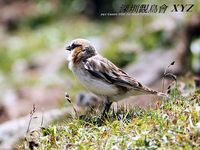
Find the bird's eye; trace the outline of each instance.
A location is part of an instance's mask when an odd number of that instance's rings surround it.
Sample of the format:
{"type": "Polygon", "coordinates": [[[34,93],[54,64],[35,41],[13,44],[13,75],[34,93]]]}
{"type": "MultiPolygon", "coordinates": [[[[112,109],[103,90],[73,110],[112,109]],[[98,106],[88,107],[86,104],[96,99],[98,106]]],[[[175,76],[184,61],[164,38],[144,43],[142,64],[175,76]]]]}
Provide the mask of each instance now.
{"type": "Polygon", "coordinates": [[[88,49],[90,48],[86,47],[82,49],[83,52],[88,51],[88,49]]]}

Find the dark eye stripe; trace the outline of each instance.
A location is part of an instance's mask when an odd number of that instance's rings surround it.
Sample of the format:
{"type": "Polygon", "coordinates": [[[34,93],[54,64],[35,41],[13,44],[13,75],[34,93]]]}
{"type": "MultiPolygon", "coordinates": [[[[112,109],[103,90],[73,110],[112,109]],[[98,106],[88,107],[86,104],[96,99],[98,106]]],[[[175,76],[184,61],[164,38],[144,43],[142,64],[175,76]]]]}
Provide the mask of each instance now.
{"type": "Polygon", "coordinates": [[[71,46],[72,50],[73,49],[77,47],[81,45],[77,44],[74,44],[74,42],[71,46]]]}

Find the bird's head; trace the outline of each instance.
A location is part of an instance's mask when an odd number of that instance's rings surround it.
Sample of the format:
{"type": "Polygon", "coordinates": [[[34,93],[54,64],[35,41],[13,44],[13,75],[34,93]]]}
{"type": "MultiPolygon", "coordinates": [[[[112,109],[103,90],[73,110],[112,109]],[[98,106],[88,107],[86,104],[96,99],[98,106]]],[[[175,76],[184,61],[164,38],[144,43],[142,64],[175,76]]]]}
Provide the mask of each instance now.
{"type": "Polygon", "coordinates": [[[70,51],[71,56],[72,60],[74,63],[78,63],[87,59],[97,54],[97,53],[94,47],[88,40],[84,39],[76,39],[72,41],[70,45],[66,47],[66,50],[70,51]]]}

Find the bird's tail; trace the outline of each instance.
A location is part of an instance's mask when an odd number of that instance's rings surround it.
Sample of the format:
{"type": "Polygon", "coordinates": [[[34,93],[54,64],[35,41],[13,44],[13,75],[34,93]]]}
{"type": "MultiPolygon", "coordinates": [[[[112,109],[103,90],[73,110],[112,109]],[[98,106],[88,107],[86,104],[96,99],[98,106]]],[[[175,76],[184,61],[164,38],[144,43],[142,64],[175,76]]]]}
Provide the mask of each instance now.
{"type": "Polygon", "coordinates": [[[169,95],[165,93],[156,91],[152,89],[145,87],[143,87],[147,94],[151,94],[163,97],[169,98],[169,95]]]}
{"type": "Polygon", "coordinates": [[[165,93],[159,92],[157,92],[157,96],[159,96],[169,98],[169,95],[165,93]]]}

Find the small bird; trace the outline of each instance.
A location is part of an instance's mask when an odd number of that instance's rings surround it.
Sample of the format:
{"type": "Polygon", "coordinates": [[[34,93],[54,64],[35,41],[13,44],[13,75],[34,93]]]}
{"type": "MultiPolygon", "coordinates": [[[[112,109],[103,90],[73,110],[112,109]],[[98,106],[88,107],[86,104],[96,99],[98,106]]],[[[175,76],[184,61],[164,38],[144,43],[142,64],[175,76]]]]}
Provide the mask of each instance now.
{"type": "Polygon", "coordinates": [[[111,106],[112,102],[118,101],[126,97],[136,95],[142,95],[151,94],[159,96],[167,96],[165,93],[159,92],[151,89],[143,85],[134,78],[129,75],[121,69],[119,68],[110,61],[100,55],[92,44],[88,40],[84,39],[76,39],[72,41],[70,45],[66,47],[66,50],[70,51],[70,54],[68,58],[69,64],[68,62],[68,67],[83,85],[90,91],[98,96],[102,97],[106,99],[105,106],[103,113],[103,117],[107,114],[111,106]]]}

